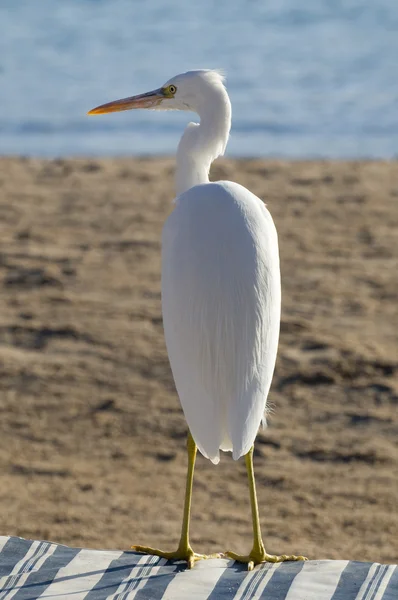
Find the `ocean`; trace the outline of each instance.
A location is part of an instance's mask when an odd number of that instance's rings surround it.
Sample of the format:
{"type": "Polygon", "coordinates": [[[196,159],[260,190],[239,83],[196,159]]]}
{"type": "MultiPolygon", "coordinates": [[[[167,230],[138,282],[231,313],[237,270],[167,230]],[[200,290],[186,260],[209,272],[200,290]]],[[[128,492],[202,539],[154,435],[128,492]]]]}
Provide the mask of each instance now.
{"type": "Polygon", "coordinates": [[[249,156],[307,158],[391,158],[396,156],[398,144],[398,0],[175,0],[0,0],[0,154],[50,157],[76,155],[105,156],[174,154],[185,123],[195,118],[187,113],[139,111],[87,118],[86,110],[110,100],[143,92],[160,86],[172,76],[193,68],[223,68],[233,108],[233,126],[227,154],[233,156],[249,156]]]}

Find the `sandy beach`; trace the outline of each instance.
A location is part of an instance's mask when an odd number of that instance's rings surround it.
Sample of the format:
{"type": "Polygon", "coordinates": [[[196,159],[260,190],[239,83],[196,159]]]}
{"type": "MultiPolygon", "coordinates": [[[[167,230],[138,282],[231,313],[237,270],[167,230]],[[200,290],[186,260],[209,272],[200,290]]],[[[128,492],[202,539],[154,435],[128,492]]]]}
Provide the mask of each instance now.
{"type": "MultiPolygon", "coordinates": [[[[135,542],[173,550],[179,536],[186,468],[185,441],[187,429],[174,387],[164,343],[160,301],[160,239],[162,224],[172,209],[174,158],[45,160],[18,158],[0,158],[1,293],[0,298],[0,534],[50,540],[76,546],[125,549],[135,542]]],[[[398,562],[398,247],[398,166],[396,162],[296,162],[241,159],[217,161],[211,179],[231,179],[245,185],[265,201],[274,218],[279,233],[283,297],[280,348],[269,402],[272,408],[268,428],[258,434],[255,463],[264,540],[268,552],[305,554],[309,557],[398,562]]],[[[224,454],[218,467],[199,456],[195,477],[191,534],[195,551],[250,550],[251,524],[244,463],[224,454]]]]}

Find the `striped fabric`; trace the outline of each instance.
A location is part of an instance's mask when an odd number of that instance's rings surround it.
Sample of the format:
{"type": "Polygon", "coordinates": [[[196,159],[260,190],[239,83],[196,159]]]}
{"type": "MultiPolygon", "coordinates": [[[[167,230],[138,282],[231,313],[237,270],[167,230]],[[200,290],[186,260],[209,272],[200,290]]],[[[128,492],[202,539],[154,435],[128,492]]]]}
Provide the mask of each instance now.
{"type": "Polygon", "coordinates": [[[183,563],[170,563],[161,558],[120,551],[103,551],[71,548],[48,542],[33,541],[14,537],[0,537],[0,600],[68,599],[79,600],[205,600],[261,600],[398,600],[398,569],[396,565],[327,560],[261,565],[251,572],[247,572],[244,566],[225,559],[213,559],[199,562],[191,571],[185,570],[183,563]]]}

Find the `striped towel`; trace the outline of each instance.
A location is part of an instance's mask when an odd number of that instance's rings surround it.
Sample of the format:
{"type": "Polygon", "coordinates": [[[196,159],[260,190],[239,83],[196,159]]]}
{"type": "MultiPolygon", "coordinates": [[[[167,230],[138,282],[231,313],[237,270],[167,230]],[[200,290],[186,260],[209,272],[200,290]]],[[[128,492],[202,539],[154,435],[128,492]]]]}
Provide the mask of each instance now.
{"type": "Polygon", "coordinates": [[[373,563],[322,560],[261,565],[248,573],[244,566],[227,559],[213,559],[198,562],[192,570],[186,570],[183,562],[170,563],[161,558],[120,551],[105,551],[71,548],[53,543],[12,537],[0,537],[0,600],[33,600],[37,598],[83,600],[167,600],[255,600],[398,600],[398,569],[396,565],[384,565],[373,563]]]}

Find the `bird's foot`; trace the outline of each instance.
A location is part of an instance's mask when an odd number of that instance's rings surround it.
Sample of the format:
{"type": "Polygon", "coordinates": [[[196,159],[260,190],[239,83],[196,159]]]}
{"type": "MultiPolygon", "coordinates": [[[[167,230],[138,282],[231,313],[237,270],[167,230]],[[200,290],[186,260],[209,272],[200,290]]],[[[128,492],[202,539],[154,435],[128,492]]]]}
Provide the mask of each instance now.
{"type": "Polygon", "coordinates": [[[219,554],[204,555],[195,553],[190,546],[181,546],[175,551],[167,552],[149,547],[145,546],[135,545],[130,548],[141,553],[158,556],[170,560],[182,560],[186,561],[188,569],[191,569],[197,561],[213,558],[219,558],[223,555],[219,554]]]}
{"type": "Polygon", "coordinates": [[[250,572],[257,565],[263,563],[275,563],[289,561],[304,561],[309,560],[305,557],[300,555],[271,555],[266,552],[264,548],[260,549],[253,549],[249,555],[240,555],[229,551],[225,552],[225,556],[239,562],[247,564],[247,567],[250,572]]]}

